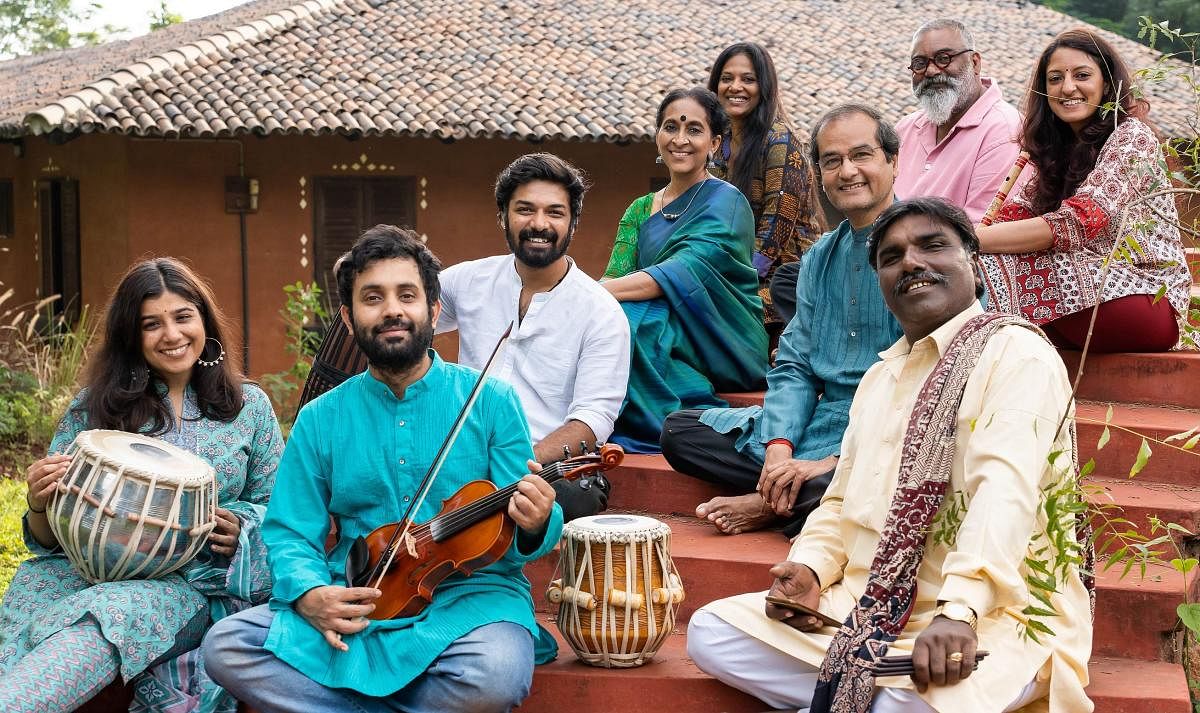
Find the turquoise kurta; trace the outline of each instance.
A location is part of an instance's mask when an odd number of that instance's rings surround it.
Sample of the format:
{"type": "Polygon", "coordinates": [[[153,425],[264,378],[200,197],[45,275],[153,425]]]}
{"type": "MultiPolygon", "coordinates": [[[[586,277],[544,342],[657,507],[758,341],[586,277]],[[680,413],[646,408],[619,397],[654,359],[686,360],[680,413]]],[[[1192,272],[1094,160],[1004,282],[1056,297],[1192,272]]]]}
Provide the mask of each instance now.
{"type": "MultiPolygon", "coordinates": [[[[534,552],[520,552],[517,539],[504,557],[469,577],[453,575],[436,588],[432,603],[416,617],[372,622],[364,631],[344,638],[348,652],[338,652],[290,605],[311,588],[330,584],[345,585],[344,567],[350,542],[382,525],[399,520],[477,378],[477,370],[445,362],[431,351],[433,366],[398,399],[388,387],[365,371],[304,406],[291,432],[263,529],[275,582],[271,607],[276,613],[265,646],[282,660],[324,686],[351,689],[370,696],[389,696],[420,675],[449,644],[479,626],[502,621],[525,626],[537,640],[541,634],[535,622],[529,584],[521,569],[526,562],[548,553],[558,541],[562,527],[561,508],[554,505],[544,537],[534,552]],[[328,557],[324,551],[331,513],[339,521],[340,539],[328,557]]],[[[529,433],[514,389],[498,380],[488,378],[429,494],[413,519],[423,523],[441,511],[441,503],[470,480],[488,479],[501,488],[520,479],[527,471],[526,460],[532,457],[529,433]]]]}
{"type": "Polygon", "coordinates": [[[785,437],[795,445],[794,458],[816,461],[837,452],[849,421],[849,409],[858,385],[867,369],[879,359],[879,354],[902,336],[902,331],[884,302],[875,273],[867,261],[867,241],[871,225],[855,232],[845,220],[833,231],[826,234],[804,255],[797,283],[796,313],[780,339],[775,366],[768,375],[768,389],[763,407],[706,410],[699,420],[720,433],[741,431],[735,445],[741,453],[763,462],[767,441],[785,437]]]}
{"type": "Polygon", "coordinates": [[[712,177],[692,187],[661,211],[646,218],[637,232],[637,268],[652,277],[663,291],[663,297],[647,300],[621,302],[631,325],[632,357],[627,398],[611,439],[632,452],[658,452],[662,422],[668,414],[679,409],[725,406],[715,391],[743,391],[760,388],[767,368],[767,338],[762,322],[762,304],[758,294],[758,275],[751,263],[754,235],[753,215],[744,196],[730,184],[712,177]],[[683,211],[674,221],[665,215],[683,211]]]}
{"type": "MultiPolygon", "coordinates": [[[[192,649],[136,679],[134,711],[233,711],[237,704],[204,675],[196,647],[209,623],[230,613],[266,601],[271,585],[259,524],[272,488],[283,442],[269,399],[256,385],[242,385],[244,407],[231,423],[203,418],[190,385],[185,392],[181,425],[157,437],[204,458],[216,471],[219,505],[236,514],[241,522],[238,550],[231,561],[216,561],[206,549],[184,569],[157,580],[128,580],[92,585],[78,575],[60,549],[44,549],[26,532],[26,544],[35,556],[18,567],[0,610],[0,672],[26,655],[38,656],[36,645],[58,631],[79,622],[94,622],[119,653],[121,677],[129,680],[169,652],[192,649]]],[[[88,425],[80,410],[82,394],[77,395],[58,427],[48,452],[61,454],[88,425]]],[[[62,666],[61,662],[47,662],[47,670],[62,666]]]]}

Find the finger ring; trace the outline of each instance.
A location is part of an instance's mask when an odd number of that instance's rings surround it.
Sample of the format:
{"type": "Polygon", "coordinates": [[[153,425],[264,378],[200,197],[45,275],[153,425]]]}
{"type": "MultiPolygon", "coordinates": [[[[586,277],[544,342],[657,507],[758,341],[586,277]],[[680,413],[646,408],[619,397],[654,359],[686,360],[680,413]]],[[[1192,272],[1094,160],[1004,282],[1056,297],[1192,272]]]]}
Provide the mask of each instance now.
{"type": "Polygon", "coordinates": [[[954,662],[959,663],[964,659],[963,653],[959,652],[956,652],[949,654],[948,659],[954,662]]]}

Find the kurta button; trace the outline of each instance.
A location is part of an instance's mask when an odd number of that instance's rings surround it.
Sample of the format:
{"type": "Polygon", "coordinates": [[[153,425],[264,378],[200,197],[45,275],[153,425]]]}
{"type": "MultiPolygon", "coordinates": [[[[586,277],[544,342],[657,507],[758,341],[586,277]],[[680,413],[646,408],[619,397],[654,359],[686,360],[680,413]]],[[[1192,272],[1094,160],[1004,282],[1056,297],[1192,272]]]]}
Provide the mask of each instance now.
{"type": "Polygon", "coordinates": [[[398,423],[398,426],[402,427],[406,425],[406,421],[402,420],[401,419],[398,423]]]}
{"type": "Polygon", "coordinates": [[[857,336],[857,332],[855,331],[851,331],[850,334],[851,337],[855,337],[857,336]]]}
{"type": "Polygon", "coordinates": [[[405,459],[401,458],[400,460],[399,458],[399,464],[403,465],[406,462],[405,459]]]}

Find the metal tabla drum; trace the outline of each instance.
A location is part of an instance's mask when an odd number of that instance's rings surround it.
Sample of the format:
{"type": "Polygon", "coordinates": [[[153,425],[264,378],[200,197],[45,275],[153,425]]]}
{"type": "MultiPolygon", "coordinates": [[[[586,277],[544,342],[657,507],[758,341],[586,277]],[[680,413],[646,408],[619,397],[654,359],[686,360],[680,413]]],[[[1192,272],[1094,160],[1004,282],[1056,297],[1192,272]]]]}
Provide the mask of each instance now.
{"type": "Polygon", "coordinates": [[[685,598],[682,583],[669,554],[671,530],[666,524],[649,517],[621,514],[605,514],[573,520],[564,526],[559,566],[563,578],[550,582],[546,597],[559,605],[556,622],[565,639],[583,662],[608,668],[634,667],[648,662],[672,632],[678,605],[685,598]]]}
{"type": "Polygon", "coordinates": [[[81,576],[93,583],[130,579],[152,579],[166,575],[184,565],[197,554],[216,525],[217,494],[215,472],[210,465],[192,453],[158,439],[122,431],[92,430],[80,432],[68,451],[73,458],[50,501],[47,515],[50,527],[66,555],[81,576]]]}

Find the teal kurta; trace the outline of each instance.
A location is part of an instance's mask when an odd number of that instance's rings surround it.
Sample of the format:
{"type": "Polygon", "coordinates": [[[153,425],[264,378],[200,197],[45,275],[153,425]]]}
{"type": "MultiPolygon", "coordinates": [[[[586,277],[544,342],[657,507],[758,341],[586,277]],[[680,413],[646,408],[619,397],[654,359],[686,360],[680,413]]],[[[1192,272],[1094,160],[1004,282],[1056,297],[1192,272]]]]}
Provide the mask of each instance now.
{"type": "MultiPolygon", "coordinates": [[[[479,626],[502,621],[525,626],[536,640],[545,636],[536,625],[529,584],[521,569],[526,562],[548,553],[558,541],[562,527],[561,507],[554,505],[544,537],[534,552],[520,552],[517,537],[505,557],[467,577],[452,575],[435,590],[432,603],[415,617],[371,622],[366,630],[344,638],[350,651],[338,652],[291,605],[309,589],[327,584],[345,585],[344,567],[350,542],[382,525],[399,520],[477,378],[477,370],[445,362],[431,351],[433,366],[398,399],[388,387],[365,371],[304,406],[291,432],[263,528],[275,584],[270,608],[276,613],[265,646],[278,657],[322,685],[351,689],[370,696],[389,696],[420,675],[449,644],[479,626]],[[339,521],[340,539],[328,557],[324,551],[331,513],[339,521]]],[[[441,503],[469,481],[488,478],[500,488],[519,480],[527,471],[526,460],[532,457],[528,428],[513,387],[488,378],[429,494],[413,519],[423,523],[441,511],[441,503]]]]}
{"type": "Polygon", "coordinates": [[[825,235],[803,256],[797,284],[796,314],[781,336],[775,366],[769,374],[764,407],[706,410],[699,420],[720,433],[741,432],[735,445],[740,452],[762,463],[767,441],[784,437],[794,444],[794,459],[818,460],[837,453],[849,421],[849,409],[858,385],[867,369],[880,359],[878,355],[903,335],[898,323],[887,308],[867,258],[867,239],[873,225],[854,231],[847,220],[825,235]]]}
{"type": "MultiPolygon", "coordinates": [[[[147,666],[185,642],[196,647],[210,622],[266,600],[272,586],[259,526],[284,443],[268,397],[256,385],[242,385],[244,407],[231,423],[203,418],[190,385],[185,392],[181,425],[156,437],[198,455],[216,470],[219,504],[237,515],[241,523],[238,548],[231,561],[213,558],[207,549],[182,570],[156,580],[128,580],[92,585],[77,574],[60,549],[46,550],[26,532],[26,544],[35,556],[18,567],[0,610],[0,673],[26,655],[38,656],[37,644],[64,628],[80,622],[94,622],[118,652],[121,676],[127,680],[145,671],[135,682],[134,711],[233,711],[237,704],[204,674],[196,648],[148,670],[147,666]]],[[[62,419],[48,452],[63,453],[81,431],[88,429],[80,392],[62,419]]],[[[47,670],[64,665],[60,662],[46,662],[47,670]]]]}
{"type": "Polygon", "coordinates": [[[679,409],[725,406],[715,391],[743,391],[760,388],[767,369],[767,338],[762,322],[762,304],[758,294],[758,275],[750,260],[754,242],[754,222],[748,201],[735,187],[712,177],[692,187],[661,211],[646,218],[637,232],[637,268],[652,277],[663,291],[663,297],[648,300],[621,302],[631,325],[632,357],[627,398],[611,439],[632,452],[658,452],[662,422],[668,414],[679,409]],[[682,212],[674,221],[665,215],[682,212]]]}

